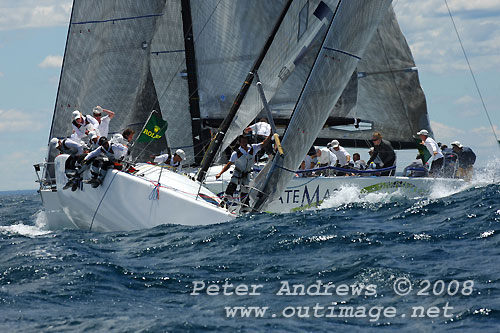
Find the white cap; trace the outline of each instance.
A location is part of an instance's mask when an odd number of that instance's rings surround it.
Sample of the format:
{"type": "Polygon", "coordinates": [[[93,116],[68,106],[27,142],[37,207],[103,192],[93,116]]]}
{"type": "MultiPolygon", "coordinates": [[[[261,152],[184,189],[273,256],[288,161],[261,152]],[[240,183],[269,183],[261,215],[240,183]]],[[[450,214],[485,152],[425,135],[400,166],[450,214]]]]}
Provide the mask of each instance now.
{"type": "Polygon", "coordinates": [[[339,147],[339,141],[337,140],[333,140],[327,145],[330,147],[335,148],[339,147]]]}
{"type": "Polygon", "coordinates": [[[418,135],[422,135],[429,136],[429,132],[427,130],[423,129],[421,130],[416,134],[418,135]]]}
{"type": "Polygon", "coordinates": [[[102,108],[103,107],[97,106],[93,108],[93,114],[96,115],[101,115],[102,113],[102,108]]]}
{"type": "Polygon", "coordinates": [[[177,149],[175,153],[176,155],[180,156],[182,160],[185,160],[186,158],[185,152],[181,149],[177,149]]]}
{"type": "Polygon", "coordinates": [[[455,141],[450,144],[453,146],[458,146],[456,147],[461,148],[463,147],[459,141],[455,141]]]}
{"type": "Polygon", "coordinates": [[[94,139],[98,138],[98,136],[96,132],[95,131],[91,131],[90,134],[90,140],[94,140],[94,139]]]}
{"type": "Polygon", "coordinates": [[[81,115],[80,111],[76,110],[72,112],[72,119],[75,120],[79,118],[81,118],[82,115],[81,115]]]}
{"type": "Polygon", "coordinates": [[[49,145],[52,146],[50,147],[54,149],[58,146],[59,142],[59,139],[57,138],[52,138],[49,143],[49,145]]]}

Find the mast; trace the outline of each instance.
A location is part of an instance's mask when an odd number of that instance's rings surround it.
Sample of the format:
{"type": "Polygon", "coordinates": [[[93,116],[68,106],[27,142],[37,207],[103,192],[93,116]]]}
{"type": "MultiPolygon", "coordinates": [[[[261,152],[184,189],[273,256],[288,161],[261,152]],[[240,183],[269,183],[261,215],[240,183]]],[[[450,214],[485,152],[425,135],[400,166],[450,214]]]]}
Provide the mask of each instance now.
{"type": "Polygon", "coordinates": [[[284,19],[293,0],[288,0],[281,13],[262,50],[260,54],[246,78],[228,114],[222,123],[215,137],[209,147],[202,161],[200,169],[197,176],[197,180],[201,182],[204,180],[207,171],[214,159],[221,146],[223,139],[239,108],[254,78],[254,74],[259,68],[263,61],[265,56],[271,45],[284,19]]]}
{"type": "Polygon", "coordinates": [[[181,7],[185,48],[186,65],[189,97],[189,107],[191,118],[193,145],[194,155],[196,164],[200,164],[203,156],[203,147],[202,143],[209,139],[203,135],[200,113],[198,87],[196,61],[193,33],[193,29],[191,11],[190,0],[181,0],[181,7]]]}

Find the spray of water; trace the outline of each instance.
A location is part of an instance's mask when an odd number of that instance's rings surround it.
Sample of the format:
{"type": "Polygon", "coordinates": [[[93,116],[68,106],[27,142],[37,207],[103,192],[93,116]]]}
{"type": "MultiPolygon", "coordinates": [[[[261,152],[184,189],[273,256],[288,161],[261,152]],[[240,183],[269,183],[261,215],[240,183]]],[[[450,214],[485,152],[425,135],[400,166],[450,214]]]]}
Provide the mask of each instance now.
{"type": "Polygon", "coordinates": [[[399,189],[390,193],[379,192],[369,193],[362,193],[360,188],[353,186],[343,186],[332,196],[324,201],[319,207],[319,209],[332,208],[342,207],[343,206],[354,203],[362,203],[371,204],[386,203],[403,198],[405,194],[399,189]]]}
{"type": "MultiPolygon", "coordinates": [[[[485,168],[477,168],[471,181],[467,182],[441,182],[437,181],[431,186],[427,195],[420,197],[412,198],[417,202],[429,202],[453,195],[460,192],[473,188],[483,187],[493,184],[500,184],[500,158],[489,162],[485,168]]],[[[373,204],[382,204],[395,201],[404,198],[408,199],[403,190],[399,189],[391,193],[362,193],[360,188],[353,186],[344,186],[338,191],[320,205],[319,209],[344,207],[343,206],[354,203],[373,204]]]]}
{"type": "Polygon", "coordinates": [[[32,216],[32,220],[34,221],[34,225],[26,224],[21,221],[11,225],[5,226],[0,226],[0,233],[10,235],[19,235],[32,238],[38,236],[42,236],[50,233],[50,231],[45,229],[47,221],[46,215],[45,211],[41,210],[32,216]]]}

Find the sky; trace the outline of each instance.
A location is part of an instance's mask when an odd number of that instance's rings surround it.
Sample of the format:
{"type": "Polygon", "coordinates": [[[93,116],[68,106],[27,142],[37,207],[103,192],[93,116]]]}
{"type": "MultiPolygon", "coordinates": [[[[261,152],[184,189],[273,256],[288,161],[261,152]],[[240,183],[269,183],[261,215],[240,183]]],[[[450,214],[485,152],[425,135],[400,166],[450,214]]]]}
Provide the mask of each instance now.
{"type": "MultiPolygon", "coordinates": [[[[72,4],[72,0],[0,0],[0,190],[37,189],[33,165],[43,161],[46,155],[48,138],[57,91],[72,4]]],[[[420,80],[426,96],[432,127],[437,141],[448,143],[458,140],[475,151],[478,157],[477,166],[484,166],[490,161],[500,158],[500,150],[496,143],[446,9],[444,0],[394,0],[393,4],[402,30],[407,39],[419,70],[420,80]]],[[[486,105],[498,135],[500,135],[500,0],[448,0],[454,18],[486,105]]],[[[413,150],[398,153],[401,168],[416,154],[413,150]]]]}

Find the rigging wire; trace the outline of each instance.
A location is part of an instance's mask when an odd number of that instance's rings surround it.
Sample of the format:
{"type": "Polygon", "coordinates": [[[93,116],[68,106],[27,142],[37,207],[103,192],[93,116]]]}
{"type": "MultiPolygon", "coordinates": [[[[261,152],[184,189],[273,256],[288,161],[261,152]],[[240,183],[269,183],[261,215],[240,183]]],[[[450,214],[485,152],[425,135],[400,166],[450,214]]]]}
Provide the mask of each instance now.
{"type": "Polygon", "coordinates": [[[496,133],[491,119],[483,98],[476,79],[470,63],[468,57],[457,28],[452,14],[450,8],[449,8],[447,0],[444,0],[446,6],[451,20],[459,42],[464,55],[466,61],[471,75],[474,83],[482,104],[484,110],[486,114],[494,136],[498,144],[499,150],[500,148],[500,141],[499,141],[496,133]]]}

